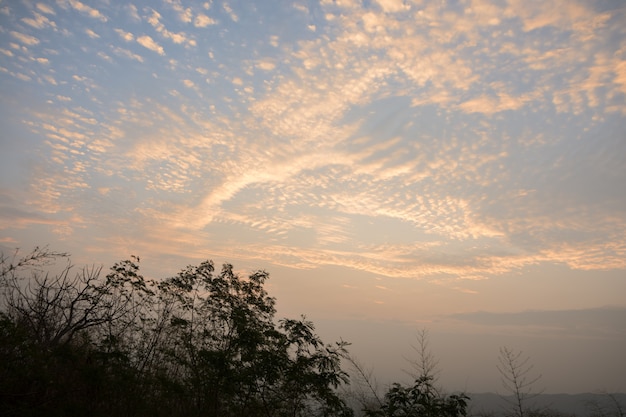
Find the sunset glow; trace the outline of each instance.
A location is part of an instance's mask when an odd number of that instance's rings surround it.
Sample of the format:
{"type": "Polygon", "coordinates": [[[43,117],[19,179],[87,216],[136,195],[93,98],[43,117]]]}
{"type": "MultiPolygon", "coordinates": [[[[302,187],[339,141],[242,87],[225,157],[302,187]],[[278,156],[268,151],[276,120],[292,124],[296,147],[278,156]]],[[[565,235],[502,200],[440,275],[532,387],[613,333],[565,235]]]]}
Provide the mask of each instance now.
{"type": "Polygon", "coordinates": [[[443,382],[448,388],[495,392],[500,386],[496,365],[499,346],[507,344],[530,355],[544,376],[542,383],[550,392],[626,391],[626,108],[626,5],[623,1],[351,0],[235,1],[137,0],[132,2],[63,0],[39,2],[0,0],[0,244],[5,254],[39,245],[71,253],[75,264],[105,264],[137,255],[147,276],[161,278],[206,259],[232,263],[239,271],[266,269],[271,275],[268,291],[277,298],[279,315],[306,315],[315,322],[321,335],[353,342],[352,351],[385,379],[401,375],[416,329],[429,328],[435,355],[439,356],[443,382]]]}

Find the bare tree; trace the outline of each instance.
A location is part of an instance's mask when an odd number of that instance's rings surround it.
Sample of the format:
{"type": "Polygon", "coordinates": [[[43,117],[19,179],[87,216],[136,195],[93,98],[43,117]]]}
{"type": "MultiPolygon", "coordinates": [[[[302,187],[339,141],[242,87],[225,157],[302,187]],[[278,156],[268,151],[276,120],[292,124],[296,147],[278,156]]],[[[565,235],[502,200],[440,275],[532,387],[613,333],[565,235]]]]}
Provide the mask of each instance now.
{"type": "Polygon", "coordinates": [[[500,372],[502,384],[509,396],[501,396],[510,405],[510,414],[515,417],[526,417],[528,413],[529,409],[528,401],[542,393],[542,391],[534,392],[533,387],[541,378],[540,374],[536,376],[532,374],[534,367],[529,361],[530,357],[524,357],[522,351],[514,351],[507,347],[501,347],[497,368],[500,372]]]}
{"type": "Polygon", "coordinates": [[[366,412],[379,409],[383,406],[383,401],[377,381],[371,369],[367,369],[360,361],[350,354],[346,354],[343,358],[350,366],[350,388],[345,390],[345,396],[356,402],[362,411],[366,412]]]}
{"type": "Polygon", "coordinates": [[[126,329],[140,319],[141,309],[150,306],[145,296],[153,294],[146,286],[142,276],[137,273],[139,267],[131,261],[121,262],[115,265],[104,281],[100,276],[103,267],[93,266],[75,270],[67,254],[54,252],[47,249],[36,248],[32,252],[20,257],[17,250],[11,259],[3,255],[0,259],[0,301],[8,316],[18,322],[43,346],[47,348],[71,343],[78,334],[88,329],[111,329],[113,325],[126,329]]]}
{"type": "Polygon", "coordinates": [[[614,415],[617,417],[624,417],[626,413],[625,412],[624,407],[618,399],[616,395],[611,393],[606,393],[606,394],[609,398],[611,402],[613,407],[614,415]]]}
{"type": "Polygon", "coordinates": [[[586,406],[590,417],[623,417],[626,415],[624,407],[615,394],[606,392],[599,392],[604,395],[605,401],[601,401],[596,399],[586,402],[586,406]]]}
{"type": "Polygon", "coordinates": [[[438,361],[433,354],[430,348],[429,341],[429,334],[428,330],[423,328],[424,329],[419,330],[415,336],[416,342],[410,346],[416,354],[415,358],[404,358],[411,366],[411,370],[405,370],[413,379],[424,378],[430,379],[434,384],[437,380],[440,372],[438,368],[438,361]]]}
{"type": "MultiPolygon", "coordinates": [[[[344,359],[350,364],[351,370],[351,387],[345,395],[358,403],[364,413],[373,413],[381,409],[385,401],[371,369],[366,369],[365,366],[352,355],[347,355],[344,359]]],[[[411,346],[415,357],[403,358],[410,364],[410,368],[403,371],[410,376],[413,380],[427,380],[433,384],[429,387],[440,394],[439,389],[435,389],[434,382],[436,382],[439,371],[437,368],[438,362],[430,350],[429,341],[429,334],[427,329],[420,329],[415,336],[415,341],[411,346]]]]}

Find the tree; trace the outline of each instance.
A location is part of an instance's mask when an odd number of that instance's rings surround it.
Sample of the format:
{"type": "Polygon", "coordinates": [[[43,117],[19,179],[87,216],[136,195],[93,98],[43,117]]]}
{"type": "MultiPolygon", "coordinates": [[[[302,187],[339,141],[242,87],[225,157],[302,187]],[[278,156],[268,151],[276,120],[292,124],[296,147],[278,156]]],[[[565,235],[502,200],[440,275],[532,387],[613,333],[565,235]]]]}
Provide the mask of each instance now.
{"type": "Polygon", "coordinates": [[[413,370],[407,371],[414,379],[413,385],[405,386],[399,383],[393,383],[381,400],[370,381],[369,375],[364,372],[360,366],[356,366],[358,374],[366,383],[377,402],[376,406],[372,408],[373,400],[365,404],[369,405],[363,409],[367,417],[460,417],[466,415],[469,397],[463,393],[450,395],[444,395],[441,390],[435,386],[436,377],[438,373],[436,360],[429,347],[428,340],[428,331],[424,329],[417,333],[416,339],[417,343],[411,346],[416,353],[416,358],[408,360],[412,366],[413,370]]]}
{"type": "Polygon", "coordinates": [[[435,357],[430,348],[429,341],[429,333],[427,329],[420,329],[415,336],[416,342],[410,346],[416,354],[416,358],[406,358],[412,369],[405,372],[415,379],[426,378],[432,380],[435,384],[438,378],[439,370],[437,369],[438,361],[435,357]]]}
{"type": "Polygon", "coordinates": [[[624,417],[626,414],[625,408],[620,401],[617,394],[606,392],[602,392],[605,401],[600,401],[596,399],[588,401],[586,404],[586,408],[588,409],[590,417],[624,417]]]}
{"type": "Polygon", "coordinates": [[[100,279],[101,267],[87,267],[75,271],[67,254],[54,252],[44,248],[37,248],[22,257],[17,251],[12,257],[0,256],[1,325],[0,348],[8,366],[4,370],[0,392],[0,410],[4,415],[49,414],[54,411],[65,414],[128,413],[130,409],[139,407],[141,397],[134,395],[142,385],[131,356],[140,356],[144,353],[133,348],[122,349],[126,340],[137,336],[138,324],[149,308],[151,293],[142,277],[136,273],[138,266],[130,261],[117,264],[105,280],[100,279]]]}
{"type": "Polygon", "coordinates": [[[213,274],[213,264],[207,261],[196,267],[188,267],[177,275],[159,284],[159,296],[171,306],[171,325],[169,339],[176,341],[165,350],[182,385],[192,392],[192,401],[209,415],[265,415],[269,416],[292,415],[313,415],[318,412],[328,415],[345,415],[347,408],[334,390],[339,385],[348,381],[341,369],[340,360],[347,344],[341,341],[333,346],[324,344],[314,332],[313,324],[305,320],[282,320],[277,327],[274,321],[275,299],[269,296],[262,286],[269,276],[265,271],[257,271],[245,279],[234,273],[232,265],[225,263],[220,274],[213,274]]]}
{"type": "Polygon", "coordinates": [[[379,387],[372,369],[368,369],[356,358],[350,354],[346,354],[344,358],[349,364],[351,368],[350,379],[350,389],[345,391],[345,396],[355,403],[355,407],[360,407],[360,410],[365,413],[379,410],[383,404],[383,399],[379,392],[379,387]]]}
{"type": "Polygon", "coordinates": [[[501,396],[509,405],[509,415],[516,417],[523,417],[527,416],[530,410],[528,401],[542,393],[540,392],[533,392],[534,385],[541,379],[541,375],[534,376],[531,374],[534,368],[533,364],[529,364],[530,357],[523,357],[523,351],[516,352],[506,347],[501,347],[500,350],[498,370],[501,376],[501,381],[504,388],[509,393],[510,397],[501,396]]]}
{"type": "Polygon", "coordinates": [[[139,270],[139,257],[116,263],[105,277],[101,278],[101,268],[91,267],[75,271],[66,254],[37,248],[27,255],[0,256],[0,352],[6,365],[0,371],[0,415],[30,415],[225,416],[350,416],[352,412],[337,393],[338,386],[348,382],[347,375],[341,368],[341,360],[345,357],[347,342],[325,344],[315,333],[314,325],[304,318],[275,321],[275,301],[263,288],[269,276],[265,271],[257,271],[244,278],[235,273],[232,265],[226,263],[218,274],[210,261],[187,267],[175,276],[158,282],[145,280],[139,270]]]}
{"type": "Polygon", "coordinates": [[[379,410],[367,412],[365,416],[372,417],[458,417],[467,416],[467,402],[470,398],[464,394],[459,394],[447,396],[443,396],[439,394],[438,390],[434,387],[432,377],[419,377],[412,386],[407,387],[395,382],[385,395],[384,403],[379,410]]]}

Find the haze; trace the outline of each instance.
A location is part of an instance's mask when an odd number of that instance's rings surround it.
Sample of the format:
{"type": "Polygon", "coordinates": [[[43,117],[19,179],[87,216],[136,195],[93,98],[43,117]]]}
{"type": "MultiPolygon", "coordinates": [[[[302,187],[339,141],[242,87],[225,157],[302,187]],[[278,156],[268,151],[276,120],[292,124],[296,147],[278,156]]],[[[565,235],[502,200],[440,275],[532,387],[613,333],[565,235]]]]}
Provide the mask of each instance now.
{"type": "Polygon", "coordinates": [[[75,264],[105,264],[139,255],[145,275],[161,279],[206,259],[233,263],[240,272],[263,268],[271,274],[268,291],[278,299],[278,316],[308,316],[324,338],[352,341],[351,351],[384,381],[401,379],[417,330],[429,329],[432,351],[439,359],[442,386],[474,392],[502,390],[496,368],[499,347],[506,345],[531,357],[546,392],[626,391],[626,111],[626,4],[622,1],[468,1],[351,0],[194,2],[177,0],[120,2],[103,0],[0,1],[0,243],[4,252],[44,245],[72,253],[75,264]]]}

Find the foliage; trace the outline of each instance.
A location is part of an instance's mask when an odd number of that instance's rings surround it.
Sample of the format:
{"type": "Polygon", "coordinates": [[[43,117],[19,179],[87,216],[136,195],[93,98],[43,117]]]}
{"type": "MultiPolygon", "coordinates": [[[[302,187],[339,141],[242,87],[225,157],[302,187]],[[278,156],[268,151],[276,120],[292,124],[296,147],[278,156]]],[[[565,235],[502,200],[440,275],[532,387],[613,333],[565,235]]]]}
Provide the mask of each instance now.
{"type": "Polygon", "coordinates": [[[348,398],[359,405],[364,415],[369,417],[406,416],[441,417],[458,417],[467,415],[468,397],[464,394],[460,394],[447,396],[442,394],[443,390],[435,385],[439,371],[437,367],[438,362],[429,347],[428,332],[425,328],[416,333],[416,343],[411,346],[415,354],[415,358],[405,358],[411,366],[410,370],[406,371],[415,381],[413,385],[407,387],[395,382],[387,391],[383,398],[380,394],[376,381],[371,372],[351,356],[347,354],[346,358],[352,369],[352,384],[356,389],[348,392],[348,398]]]}
{"type": "Polygon", "coordinates": [[[366,416],[371,417],[459,417],[467,415],[467,402],[470,398],[464,394],[445,396],[440,395],[438,390],[433,385],[433,376],[425,376],[417,378],[412,386],[406,387],[398,383],[394,383],[385,395],[383,405],[377,410],[366,411],[366,416]]]}
{"type": "Polygon", "coordinates": [[[341,359],[345,356],[347,343],[324,344],[315,333],[313,324],[304,318],[275,321],[275,300],[263,289],[269,274],[263,271],[254,272],[247,279],[240,277],[228,263],[217,274],[211,261],[185,268],[175,276],[159,282],[144,279],[139,270],[139,257],[115,264],[103,280],[100,268],[85,268],[75,272],[66,254],[37,248],[26,256],[0,257],[0,353],[6,363],[0,371],[0,415],[55,415],[200,416],[348,416],[353,414],[337,393],[337,388],[347,382],[347,375],[341,368],[341,359]],[[57,260],[66,262],[59,269],[57,260]]]}

